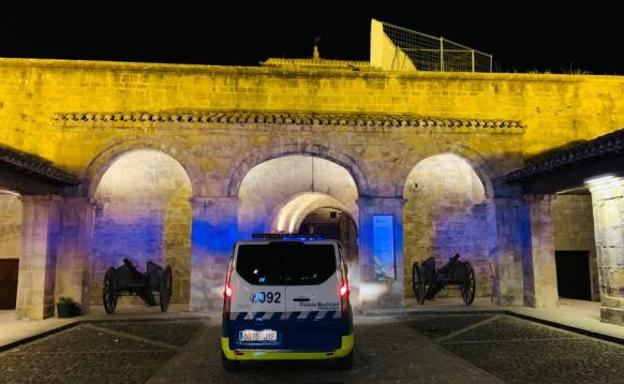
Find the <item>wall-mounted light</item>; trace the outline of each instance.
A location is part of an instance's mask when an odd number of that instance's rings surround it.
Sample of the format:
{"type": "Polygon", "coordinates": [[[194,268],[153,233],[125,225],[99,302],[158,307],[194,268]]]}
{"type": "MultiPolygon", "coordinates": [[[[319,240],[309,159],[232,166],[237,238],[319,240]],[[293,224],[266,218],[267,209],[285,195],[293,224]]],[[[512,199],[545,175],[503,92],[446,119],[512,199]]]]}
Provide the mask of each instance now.
{"type": "Polygon", "coordinates": [[[603,186],[608,184],[616,179],[616,176],[611,174],[607,174],[609,175],[603,175],[591,178],[585,180],[585,184],[591,188],[603,186]]]}
{"type": "Polygon", "coordinates": [[[20,194],[12,191],[6,190],[0,190],[0,195],[4,195],[17,196],[17,197],[21,196],[20,194]]]}

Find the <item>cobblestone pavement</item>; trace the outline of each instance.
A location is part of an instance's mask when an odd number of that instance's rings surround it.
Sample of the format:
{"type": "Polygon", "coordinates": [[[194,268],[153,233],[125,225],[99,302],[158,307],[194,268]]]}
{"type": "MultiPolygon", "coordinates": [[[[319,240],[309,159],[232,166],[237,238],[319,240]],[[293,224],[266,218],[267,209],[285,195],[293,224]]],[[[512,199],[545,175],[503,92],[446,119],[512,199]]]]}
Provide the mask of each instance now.
{"type": "Polygon", "coordinates": [[[191,337],[204,327],[202,321],[169,321],[85,323],[25,345],[0,353],[0,384],[17,383],[143,383],[163,364],[176,354],[180,346],[186,344],[191,337]]]}
{"type": "Polygon", "coordinates": [[[246,362],[237,373],[225,373],[221,367],[218,342],[220,335],[218,327],[209,327],[200,335],[187,345],[184,350],[171,360],[150,379],[149,384],[210,382],[209,383],[387,383],[423,383],[502,384],[502,381],[446,351],[402,322],[388,322],[367,321],[356,325],[356,349],[353,368],[348,371],[337,371],[329,361],[311,362],[246,362]]]}
{"type": "Polygon", "coordinates": [[[528,321],[504,315],[448,315],[446,316],[421,316],[409,323],[410,327],[434,340],[444,348],[460,357],[510,383],[580,384],[587,383],[624,383],[624,346],[541,325],[528,321]]]}
{"type": "Polygon", "coordinates": [[[130,321],[86,323],[0,354],[0,383],[180,383],[369,383],[373,382],[422,383],[624,383],[624,347],[504,315],[459,314],[455,315],[419,315],[401,319],[364,319],[356,325],[356,350],[354,366],[351,371],[336,371],[329,362],[293,362],[245,363],[237,373],[225,373],[221,368],[219,346],[219,326],[206,320],[130,321]]]}

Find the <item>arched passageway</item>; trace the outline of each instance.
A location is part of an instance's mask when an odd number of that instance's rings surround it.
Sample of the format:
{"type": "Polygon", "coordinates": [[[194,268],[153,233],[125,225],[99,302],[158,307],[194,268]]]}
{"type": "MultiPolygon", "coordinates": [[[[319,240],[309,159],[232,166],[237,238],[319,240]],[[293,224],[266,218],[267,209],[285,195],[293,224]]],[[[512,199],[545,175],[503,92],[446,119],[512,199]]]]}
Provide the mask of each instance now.
{"type": "MultiPolygon", "coordinates": [[[[488,205],[486,199],[486,189],[475,169],[463,158],[454,154],[439,154],[420,161],[413,169],[407,179],[404,190],[404,239],[405,261],[404,265],[406,297],[413,297],[411,269],[414,261],[421,262],[430,257],[435,257],[437,268],[441,267],[454,254],[459,253],[462,259],[470,261],[475,269],[477,279],[476,296],[489,296],[492,291],[492,281],[493,267],[490,263],[488,240],[488,205]]],[[[439,298],[447,295],[454,296],[458,293],[451,289],[439,293],[439,298]]]]}
{"type": "Polygon", "coordinates": [[[123,259],[127,258],[134,262],[138,269],[144,271],[146,262],[150,260],[162,265],[169,264],[173,270],[173,290],[172,303],[189,304],[190,286],[190,252],[192,211],[189,199],[192,197],[191,183],[184,169],[176,160],[161,152],[153,150],[134,150],[122,154],[113,161],[101,178],[94,195],[96,205],[93,236],[91,277],[92,287],[91,301],[95,304],[101,304],[101,290],[103,277],[107,268],[121,265],[123,259]]]}
{"type": "Polygon", "coordinates": [[[240,238],[248,238],[254,233],[270,232],[312,234],[320,234],[324,237],[340,240],[343,248],[343,254],[349,265],[353,301],[356,302],[359,294],[359,264],[357,240],[358,192],[354,179],[346,169],[331,161],[313,156],[291,155],[267,161],[256,166],[246,175],[241,184],[239,196],[239,228],[240,238]]]}
{"type": "Polygon", "coordinates": [[[359,304],[360,287],[360,270],[358,244],[358,231],[356,222],[349,213],[333,206],[324,206],[310,211],[305,216],[297,228],[295,228],[295,232],[301,235],[319,235],[325,238],[339,240],[342,247],[342,255],[347,264],[352,296],[352,304],[356,305],[359,304]]]}
{"type": "Polygon", "coordinates": [[[289,155],[264,162],[251,169],[242,181],[239,193],[238,226],[241,238],[250,237],[253,233],[266,232],[273,230],[291,232],[291,228],[283,227],[277,228],[279,213],[287,216],[295,221],[287,224],[293,228],[297,220],[303,220],[298,215],[306,209],[316,209],[323,205],[316,206],[321,196],[332,197],[340,208],[352,213],[352,217],[357,217],[357,203],[358,191],[354,179],[346,169],[334,162],[318,157],[303,155],[289,155]],[[297,200],[294,199],[303,194],[306,195],[297,200]]]}

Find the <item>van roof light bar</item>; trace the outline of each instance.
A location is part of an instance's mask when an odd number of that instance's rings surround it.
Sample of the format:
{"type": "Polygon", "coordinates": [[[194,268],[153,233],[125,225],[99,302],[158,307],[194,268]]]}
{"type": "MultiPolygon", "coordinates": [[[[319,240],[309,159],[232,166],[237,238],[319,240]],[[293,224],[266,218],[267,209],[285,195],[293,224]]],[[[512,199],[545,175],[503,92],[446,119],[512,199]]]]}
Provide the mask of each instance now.
{"type": "Polygon", "coordinates": [[[284,233],[255,233],[251,235],[253,239],[272,239],[295,240],[317,240],[324,239],[321,235],[303,235],[284,233]]]}

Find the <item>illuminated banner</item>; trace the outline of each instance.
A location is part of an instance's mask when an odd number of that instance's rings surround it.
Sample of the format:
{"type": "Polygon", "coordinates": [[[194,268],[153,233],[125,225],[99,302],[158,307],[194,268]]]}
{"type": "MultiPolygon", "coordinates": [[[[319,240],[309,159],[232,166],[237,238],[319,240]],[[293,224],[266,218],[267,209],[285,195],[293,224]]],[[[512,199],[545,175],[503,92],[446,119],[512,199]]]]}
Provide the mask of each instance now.
{"type": "Polygon", "coordinates": [[[375,280],[392,280],[396,279],[395,268],[394,238],[393,227],[393,215],[373,215],[373,246],[374,268],[375,280]]]}

